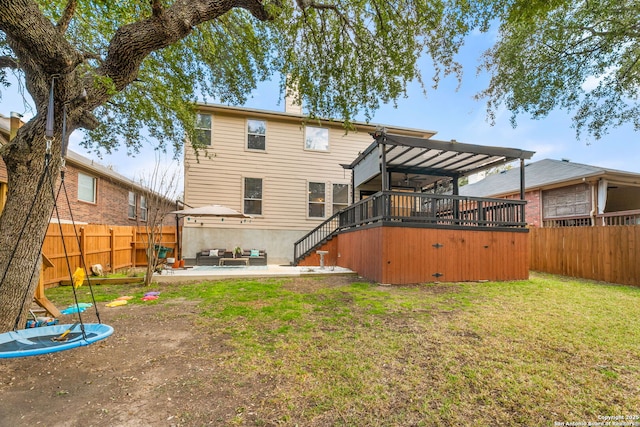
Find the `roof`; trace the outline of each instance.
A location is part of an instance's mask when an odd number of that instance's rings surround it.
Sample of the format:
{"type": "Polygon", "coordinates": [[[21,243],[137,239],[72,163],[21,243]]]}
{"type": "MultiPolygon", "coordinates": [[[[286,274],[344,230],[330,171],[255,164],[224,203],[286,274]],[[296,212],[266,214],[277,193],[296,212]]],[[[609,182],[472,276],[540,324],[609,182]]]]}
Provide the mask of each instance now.
{"type": "MultiPolygon", "coordinates": [[[[317,118],[312,118],[307,115],[287,112],[283,112],[253,108],[216,104],[198,103],[197,106],[204,110],[209,110],[213,112],[221,112],[246,116],[251,116],[257,118],[275,118],[283,120],[294,120],[307,122],[310,124],[317,123],[326,126],[339,126],[344,127],[345,122],[340,120],[317,118]]],[[[367,128],[372,130],[378,128],[382,128],[391,129],[396,132],[405,134],[418,135],[422,137],[430,137],[436,134],[437,131],[382,124],[378,124],[358,121],[353,121],[348,123],[354,127],[367,128]]]]}
{"type": "Polygon", "coordinates": [[[133,189],[136,189],[144,191],[150,191],[149,189],[137,182],[127,177],[116,172],[110,167],[102,165],[71,150],[67,150],[66,163],[104,177],[110,178],[112,180],[120,183],[133,189]]]}
{"type": "Polygon", "coordinates": [[[384,145],[387,171],[392,172],[402,172],[444,177],[458,177],[467,175],[519,159],[528,159],[533,156],[534,152],[519,149],[461,143],[454,141],[444,141],[391,134],[383,132],[372,134],[376,140],[359,156],[349,165],[344,166],[348,169],[353,169],[371,155],[377,155],[376,148],[384,145]]]}
{"type": "MultiPolygon", "coordinates": [[[[564,160],[545,159],[525,165],[526,174],[525,185],[525,190],[556,186],[560,184],[590,178],[596,178],[613,175],[619,178],[636,178],[640,184],[640,174],[595,166],[571,162],[564,160]]],[[[460,188],[460,195],[480,197],[488,197],[516,193],[520,191],[520,168],[518,167],[494,175],[490,175],[478,182],[464,186],[460,188]]]]}
{"type": "MultiPolygon", "coordinates": [[[[100,164],[71,150],[68,150],[66,160],[67,164],[93,173],[110,179],[126,187],[140,191],[150,191],[148,188],[127,177],[116,172],[109,167],[100,164]]],[[[10,130],[10,118],[0,114],[0,138],[0,144],[8,142],[10,130]]]]}

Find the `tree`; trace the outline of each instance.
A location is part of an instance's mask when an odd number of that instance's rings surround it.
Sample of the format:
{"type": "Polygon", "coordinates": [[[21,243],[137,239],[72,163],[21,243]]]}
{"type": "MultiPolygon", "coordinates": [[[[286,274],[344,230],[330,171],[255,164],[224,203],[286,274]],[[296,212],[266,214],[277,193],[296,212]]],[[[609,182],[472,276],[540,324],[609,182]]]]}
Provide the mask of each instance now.
{"type": "Polygon", "coordinates": [[[52,152],[51,168],[56,171],[60,165],[63,113],[68,135],[76,129],[86,129],[85,146],[108,151],[122,143],[133,153],[144,141],[144,131],[164,145],[171,140],[177,150],[184,136],[194,135],[194,102],[199,94],[223,103],[241,103],[257,82],[279,73],[282,89],[287,75],[312,115],[350,120],[360,113],[367,117],[383,102],[390,102],[404,95],[408,81],[422,78],[416,64],[423,52],[433,58],[435,86],[441,76],[461,71],[453,58],[467,32],[493,15],[491,7],[466,4],[448,6],[445,0],[356,0],[347,2],[319,3],[313,0],[298,0],[295,4],[284,0],[153,0],[148,1],[62,0],[3,0],[0,4],[0,83],[7,83],[7,72],[16,72],[34,101],[36,114],[1,151],[9,175],[7,202],[0,220],[0,272],[6,273],[0,285],[0,332],[10,329],[21,312],[23,321],[37,282],[28,275],[40,261],[40,243],[54,202],[45,194],[36,194],[36,180],[45,166],[45,152],[52,152]],[[55,124],[51,137],[44,134],[51,86],[55,124]],[[25,222],[24,237],[15,247],[15,257],[10,256],[29,206],[35,201],[35,207],[25,222]]]}
{"type": "Polygon", "coordinates": [[[496,16],[500,23],[498,42],[484,55],[484,68],[491,73],[490,85],[478,97],[487,99],[490,118],[502,104],[513,113],[512,120],[515,127],[516,114],[526,113],[535,118],[542,118],[555,109],[564,109],[574,114],[573,121],[579,139],[584,131],[596,139],[602,138],[611,128],[631,122],[636,130],[640,130],[640,106],[638,99],[640,84],[640,29],[638,25],[640,14],[640,2],[629,0],[571,1],[567,0],[507,0],[501,13],[496,16]]]}
{"type": "MultiPolygon", "coordinates": [[[[160,157],[156,154],[156,161],[152,170],[143,173],[140,179],[141,186],[147,190],[142,192],[140,214],[136,216],[138,228],[144,233],[144,241],[146,245],[147,264],[145,278],[145,285],[151,285],[154,273],[160,262],[158,247],[162,246],[163,228],[167,223],[168,218],[177,218],[169,212],[177,210],[176,200],[178,195],[179,176],[176,168],[166,168],[162,166],[160,157]]],[[[173,255],[177,257],[176,250],[173,255]]]]}

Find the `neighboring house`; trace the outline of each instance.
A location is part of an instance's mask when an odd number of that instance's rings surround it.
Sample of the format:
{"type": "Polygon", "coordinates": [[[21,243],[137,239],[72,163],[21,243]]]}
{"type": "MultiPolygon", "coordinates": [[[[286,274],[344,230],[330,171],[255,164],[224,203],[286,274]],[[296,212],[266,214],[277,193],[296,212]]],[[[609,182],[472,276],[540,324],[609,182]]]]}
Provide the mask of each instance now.
{"type": "MultiPolygon", "coordinates": [[[[269,264],[292,264],[294,243],[339,210],[354,202],[351,171],[345,170],[341,165],[350,163],[373,142],[371,134],[377,127],[371,124],[353,123],[354,130],[346,131],[343,122],[311,119],[301,114],[301,109],[286,102],[287,111],[280,112],[216,105],[199,105],[197,126],[199,142],[207,147],[196,156],[189,144],[185,151],[185,203],[193,208],[217,203],[237,210],[252,217],[247,219],[190,217],[184,219],[182,257],[193,264],[197,252],[208,249],[241,247],[246,250],[253,249],[266,250],[269,264]]],[[[391,127],[387,126],[389,132],[411,136],[428,138],[436,133],[431,131],[391,127]]]]}
{"type": "MultiPolygon", "coordinates": [[[[58,200],[58,211],[63,222],[89,223],[96,224],[133,226],[138,225],[146,225],[153,204],[161,204],[164,211],[175,210],[175,200],[171,200],[155,194],[145,187],[114,171],[74,152],[68,151],[66,160],[65,187],[70,200],[71,214],[65,200],[58,200]]],[[[12,113],[10,118],[0,115],[0,144],[5,144],[12,138],[23,123],[19,115],[12,113]]],[[[0,158],[0,210],[6,202],[7,178],[6,167],[0,158]]],[[[175,216],[167,215],[163,223],[167,225],[175,225],[175,216]]],[[[52,221],[58,220],[54,215],[52,221]]]]}
{"type": "MultiPolygon", "coordinates": [[[[640,224],[640,174],[575,163],[565,160],[544,159],[526,165],[525,197],[528,202],[526,208],[526,221],[530,226],[541,227],[640,224]]],[[[487,177],[477,182],[460,188],[460,195],[479,197],[519,198],[520,184],[520,168],[513,168],[487,177]]]]}

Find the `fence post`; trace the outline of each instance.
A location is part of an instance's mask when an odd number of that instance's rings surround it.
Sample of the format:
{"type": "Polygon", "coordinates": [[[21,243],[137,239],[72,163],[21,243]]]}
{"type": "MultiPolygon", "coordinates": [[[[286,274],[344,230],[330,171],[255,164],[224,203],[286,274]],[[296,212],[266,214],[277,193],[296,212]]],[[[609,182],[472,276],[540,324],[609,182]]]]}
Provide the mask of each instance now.
{"type": "Polygon", "coordinates": [[[78,265],[82,266],[83,260],[86,265],[87,261],[87,242],[86,231],[85,227],[81,227],[80,230],[80,256],[78,265]]]}
{"type": "Polygon", "coordinates": [[[132,232],[132,238],[130,248],[131,246],[131,265],[134,269],[136,266],[137,244],[137,229],[134,227],[131,228],[132,232]]]}
{"type": "Polygon", "coordinates": [[[115,237],[115,232],[113,228],[109,228],[110,236],[110,262],[111,272],[114,273],[116,268],[115,263],[115,246],[116,242],[115,237]]]}

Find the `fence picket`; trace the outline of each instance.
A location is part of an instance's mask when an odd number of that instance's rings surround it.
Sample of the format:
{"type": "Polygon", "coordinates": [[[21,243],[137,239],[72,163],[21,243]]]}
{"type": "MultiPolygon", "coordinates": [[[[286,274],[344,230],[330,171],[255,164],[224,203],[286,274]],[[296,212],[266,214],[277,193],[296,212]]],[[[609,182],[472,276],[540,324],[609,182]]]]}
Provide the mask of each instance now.
{"type": "Polygon", "coordinates": [[[640,240],[640,225],[621,225],[615,226],[534,228],[530,229],[530,270],[630,285],[640,286],[640,267],[638,263],[640,259],[638,244],[640,240]]]}
{"type": "MultiPolygon", "coordinates": [[[[105,272],[112,272],[128,268],[146,266],[146,236],[145,227],[97,225],[89,224],[77,225],[63,224],[51,223],[49,227],[42,248],[42,253],[50,259],[54,266],[43,271],[43,281],[46,288],[57,284],[62,280],[70,280],[69,274],[82,265],[82,256],[88,269],[95,264],[101,264],[105,272]]],[[[163,226],[160,235],[159,244],[175,252],[176,245],[176,226],[163,226]]]]}

